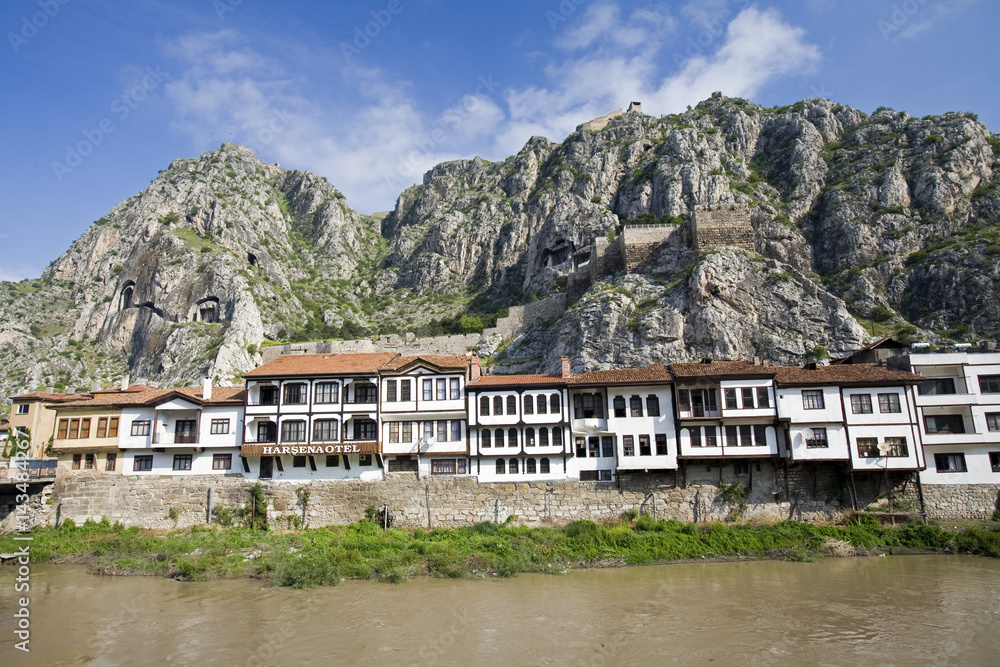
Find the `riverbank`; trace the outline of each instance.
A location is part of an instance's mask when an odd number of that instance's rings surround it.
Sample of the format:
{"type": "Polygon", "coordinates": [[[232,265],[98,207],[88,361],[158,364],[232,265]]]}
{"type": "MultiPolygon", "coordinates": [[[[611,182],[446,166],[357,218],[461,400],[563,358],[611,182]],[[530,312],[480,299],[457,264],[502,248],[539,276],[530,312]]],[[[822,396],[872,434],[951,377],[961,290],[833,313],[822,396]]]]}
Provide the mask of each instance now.
{"type": "MultiPolygon", "coordinates": [[[[970,526],[950,531],[934,524],[881,528],[873,518],[861,516],[844,526],[818,525],[791,521],[763,524],[687,523],[643,517],[600,525],[582,519],[561,527],[534,528],[486,522],[463,528],[403,531],[382,529],[367,519],[348,526],[278,532],[235,528],[201,527],[170,531],[155,531],[91,521],[77,527],[69,521],[58,527],[32,530],[31,557],[36,562],[87,564],[95,573],[113,575],[156,575],[188,580],[247,577],[267,579],[272,585],[305,588],[336,584],[345,579],[372,579],[397,583],[415,576],[462,578],[509,576],[522,572],[562,573],[571,568],[604,567],[699,559],[773,559],[808,561],[827,556],[866,555],[895,548],[917,551],[971,554],[1000,557],[1000,526],[985,528],[970,526]]],[[[0,553],[12,553],[25,543],[0,535],[0,553]]]]}

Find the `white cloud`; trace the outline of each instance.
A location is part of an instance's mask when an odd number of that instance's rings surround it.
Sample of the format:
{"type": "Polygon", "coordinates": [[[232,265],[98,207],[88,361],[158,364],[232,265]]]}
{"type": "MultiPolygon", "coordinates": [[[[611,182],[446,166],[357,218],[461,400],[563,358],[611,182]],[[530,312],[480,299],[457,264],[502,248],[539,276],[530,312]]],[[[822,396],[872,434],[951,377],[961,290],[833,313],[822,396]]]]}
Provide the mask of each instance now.
{"type": "Polygon", "coordinates": [[[399,193],[439,161],[479,155],[495,160],[516,152],[534,134],[561,141],[576,125],[640,99],[649,113],[676,112],[720,89],[729,95],[750,96],[777,77],[805,73],[819,60],[819,50],[805,40],[804,31],[785,22],[776,10],[744,9],[691,57],[662,55],[670,40],[678,40],[675,21],[664,9],[638,9],[625,18],[615,4],[590,6],[580,25],[556,40],[568,53],[545,65],[543,84],[502,86],[486,76],[441,112],[427,112],[416,102],[413,85],[379,69],[364,69],[335,58],[299,51],[284,64],[249,47],[236,31],[184,36],[166,46],[180,70],[166,88],[167,99],[174,105],[175,127],[207,151],[228,139],[250,146],[264,160],[321,174],[347,195],[349,204],[363,212],[392,208],[399,193]]]}

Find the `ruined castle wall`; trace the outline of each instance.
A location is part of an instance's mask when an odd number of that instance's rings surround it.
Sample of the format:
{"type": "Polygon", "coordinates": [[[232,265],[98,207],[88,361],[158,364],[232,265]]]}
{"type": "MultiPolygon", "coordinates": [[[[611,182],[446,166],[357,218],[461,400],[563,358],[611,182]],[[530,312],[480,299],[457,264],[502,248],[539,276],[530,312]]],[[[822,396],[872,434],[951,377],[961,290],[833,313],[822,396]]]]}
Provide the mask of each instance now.
{"type": "Polygon", "coordinates": [[[710,210],[696,207],[692,220],[692,242],[695,250],[702,251],[724,246],[735,247],[751,251],[755,250],[752,227],[747,209],[740,207],[735,209],[725,208],[710,210]]]}

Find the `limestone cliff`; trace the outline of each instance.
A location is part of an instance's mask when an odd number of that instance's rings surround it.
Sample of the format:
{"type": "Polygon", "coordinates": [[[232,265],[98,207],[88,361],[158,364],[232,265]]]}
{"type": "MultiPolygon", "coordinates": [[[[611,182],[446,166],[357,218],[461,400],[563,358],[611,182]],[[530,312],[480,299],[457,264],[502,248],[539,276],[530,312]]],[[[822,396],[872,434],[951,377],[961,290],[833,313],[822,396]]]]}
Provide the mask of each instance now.
{"type": "Polygon", "coordinates": [[[533,136],[519,153],[495,164],[478,158],[440,164],[401,195],[387,216],[362,216],[348,207],[342,194],[320,177],[261,163],[247,149],[229,144],[195,159],[176,160],[146,188],[91,225],[37,280],[0,284],[0,393],[114,383],[121,372],[160,383],[192,382],[207,374],[225,383],[259,362],[261,344],[269,340],[340,338],[439,329],[466,313],[490,322],[506,308],[566,291],[570,307],[562,317],[537,322],[515,339],[502,342],[492,362],[501,370],[555,370],[559,354],[570,354],[576,369],[698,358],[764,357],[791,364],[813,354],[844,352],[865,342],[865,327],[904,336],[984,338],[1000,335],[1000,182],[997,171],[1000,140],[970,114],[956,113],[918,119],[884,108],[871,115],[822,99],[769,109],[718,94],[682,114],[653,118],[633,108],[584,124],[560,143],[533,136]],[[638,222],[666,231],[634,261],[626,241],[638,222]],[[741,221],[738,234],[698,227],[697,211],[716,211],[741,221]]]}

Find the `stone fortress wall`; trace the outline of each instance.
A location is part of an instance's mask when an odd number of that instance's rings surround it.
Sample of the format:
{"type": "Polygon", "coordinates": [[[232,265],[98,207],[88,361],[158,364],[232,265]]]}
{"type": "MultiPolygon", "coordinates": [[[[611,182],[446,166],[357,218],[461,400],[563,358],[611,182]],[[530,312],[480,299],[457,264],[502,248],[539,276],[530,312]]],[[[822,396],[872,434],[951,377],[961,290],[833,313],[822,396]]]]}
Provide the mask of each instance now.
{"type": "MultiPolygon", "coordinates": [[[[577,519],[616,520],[629,508],[663,519],[699,522],[726,520],[735,506],[721,498],[721,483],[739,480],[749,490],[741,514],[744,519],[830,521],[841,520],[855,506],[866,507],[890,485],[897,494],[919,509],[922,492],[929,519],[989,518],[996,507],[1000,485],[964,486],[953,489],[926,485],[919,489],[911,476],[860,475],[848,485],[837,466],[785,466],[778,462],[763,461],[738,475],[732,465],[690,463],[678,471],[622,473],[618,481],[603,483],[570,481],[551,482],[481,483],[472,477],[418,477],[413,473],[388,473],[384,480],[260,481],[268,503],[269,520],[274,527],[284,527],[304,513],[296,492],[300,485],[311,490],[305,516],[309,526],[346,525],[364,517],[366,508],[387,506],[394,525],[405,527],[458,527],[484,521],[502,522],[512,515],[525,525],[564,524],[577,519]]],[[[254,482],[237,475],[184,477],[78,474],[57,479],[50,497],[39,503],[33,521],[50,525],[71,517],[76,523],[104,517],[131,527],[172,528],[206,523],[215,506],[235,510],[247,506],[254,482]]]]}

